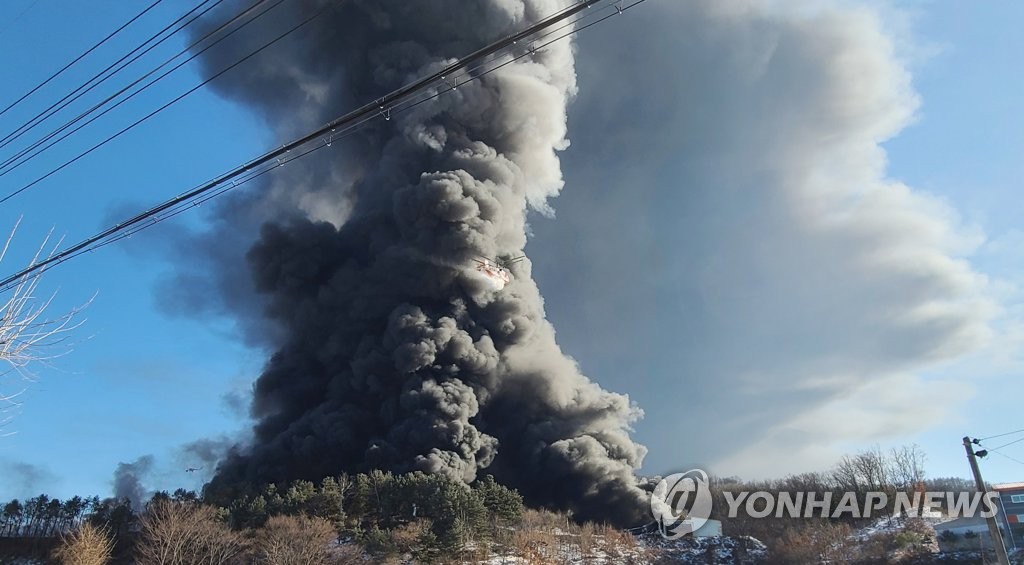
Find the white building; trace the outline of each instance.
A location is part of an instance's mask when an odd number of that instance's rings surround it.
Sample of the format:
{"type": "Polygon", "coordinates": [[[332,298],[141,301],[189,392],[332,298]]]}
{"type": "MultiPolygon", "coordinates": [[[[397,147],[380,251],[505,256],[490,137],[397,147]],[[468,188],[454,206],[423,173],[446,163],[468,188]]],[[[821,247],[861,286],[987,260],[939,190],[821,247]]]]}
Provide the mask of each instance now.
{"type": "MultiPolygon", "coordinates": [[[[693,532],[693,537],[715,537],[722,536],[722,524],[720,520],[708,519],[700,528],[693,532]]],[[[684,525],[690,521],[687,519],[683,521],[684,525]]]]}

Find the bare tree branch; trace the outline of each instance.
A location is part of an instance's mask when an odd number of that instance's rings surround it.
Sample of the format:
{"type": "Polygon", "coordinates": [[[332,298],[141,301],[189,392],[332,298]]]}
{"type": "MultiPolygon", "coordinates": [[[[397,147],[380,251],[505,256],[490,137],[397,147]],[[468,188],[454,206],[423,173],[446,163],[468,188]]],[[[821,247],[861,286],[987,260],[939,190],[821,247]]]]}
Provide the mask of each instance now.
{"type": "MultiPolygon", "coordinates": [[[[55,317],[49,317],[46,312],[55,299],[57,292],[44,299],[38,295],[39,286],[44,269],[22,276],[4,295],[0,295],[0,363],[6,367],[0,371],[0,430],[13,418],[12,410],[20,405],[17,399],[35,379],[30,365],[44,364],[71,351],[70,340],[72,333],[86,321],[80,315],[93,299],[55,317]]],[[[60,238],[47,250],[52,234],[52,229],[44,239],[30,261],[29,267],[52,256],[60,246],[60,238]]],[[[6,240],[0,253],[0,264],[5,259],[21,221],[20,217],[6,240]]]]}

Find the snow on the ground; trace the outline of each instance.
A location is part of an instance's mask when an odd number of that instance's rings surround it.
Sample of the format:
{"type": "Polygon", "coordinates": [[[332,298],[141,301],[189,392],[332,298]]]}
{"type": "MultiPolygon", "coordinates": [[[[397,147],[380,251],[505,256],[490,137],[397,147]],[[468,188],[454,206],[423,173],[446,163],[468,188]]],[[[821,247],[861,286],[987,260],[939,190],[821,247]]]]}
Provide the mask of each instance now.
{"type": "Polygon", "coordinates": [[[641,537],[641,541],[645,546],[659,550],[662,556],[678,563],[722,563],[734,565],[752,565],[765,561],[768,556],[768,548],[761,541],[749,536],[741,536],[689,537],[673,541],[667,540],[656,534],[649,534],[641,537]]]}
{"type": "Polygon", "coordinates": [[[851,537],[863,541],[880,534],[890,533],[893,534],[900,532],[905,526],[908,519],[912,518],[916,520],[921,520],[925,523],[933,527],[938,524],[951,520],[951,518],[944,516],[936,516],[914,517],[907,518],[900,516],[884,516],[879,518],[870,524],[857,530],[851,537]]]}
{"type": "MultiPolygon", "coordinates": [[[[757,539],[749,537],[718,537],[684,538],[679,540],[669,541],[656,534],[646,534],[637,537],[638,546],[629,549],[617,546],[610,549],[600,536],[595,536],[595,547],[583,556],[576,547],[565,543],[549,556],[553,563],[572,565],[580,564],[609,565],[615,564],[652,565],[656,563],[702,564],[715,563],[734,565],[755,565],[764,562],[768,556],[767,547],[757,539]]],[[[495,555],[484,561],[477,562],[489,565],[517,565],[537,562],[522,556],[508,555],[495,555]]]]}

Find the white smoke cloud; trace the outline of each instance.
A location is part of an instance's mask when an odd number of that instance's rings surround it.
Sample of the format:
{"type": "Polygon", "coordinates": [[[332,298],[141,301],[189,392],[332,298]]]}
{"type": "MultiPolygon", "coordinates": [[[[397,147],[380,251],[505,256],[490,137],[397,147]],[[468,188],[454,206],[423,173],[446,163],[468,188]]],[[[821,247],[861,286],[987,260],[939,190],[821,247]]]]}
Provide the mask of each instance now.
{"type": "Polygon", "coordinates": [[[943,417],[968,383],[930,378],[927,371],[993,343],[993,322],[1001,312],[989,281],[969,260],[985,238],[941,199],[887,177],[884,142],[912,122],[919,103],[907,69],[876,9],[839,3],[705,2],[651,2],[582,40],[578,64],[580,95],[570,114],[571,147],[563,161],[568,185],[556,202],[558,221],[534,220],[535,243],[529,250],[561,343],[604,385],[629,392],[648,413],[637,431],[651,449],[646,468],[659,473],[693,463],[708,464],[713,472],[759,476],[802,470],[831,461],[839,444],[915,432],[943,417]],[[928,409],[909,409],[923,401],[928,409]]]}

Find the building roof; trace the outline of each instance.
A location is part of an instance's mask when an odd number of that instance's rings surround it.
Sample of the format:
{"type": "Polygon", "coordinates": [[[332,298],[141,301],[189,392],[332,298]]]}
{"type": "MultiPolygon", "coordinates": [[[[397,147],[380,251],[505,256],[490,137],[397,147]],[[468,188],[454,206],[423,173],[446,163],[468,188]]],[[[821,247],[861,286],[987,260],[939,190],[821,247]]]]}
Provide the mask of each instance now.
{"type": "Polygon", "coordinates": [[[992,486],[993,490],[998,491],[1020,490],[1024,490],[1024,482],[1016,482],[1014,483],[1007,483],[995,484],[992,486]]]}
{"type": "Polygon", "coordinates": [[[973,516],[969,517],[961,517],[945,522],[933,525],[936,531],[941,531],[949,529],[968,527],[986,527],[986,519],[978,516],[973,516]]]}

